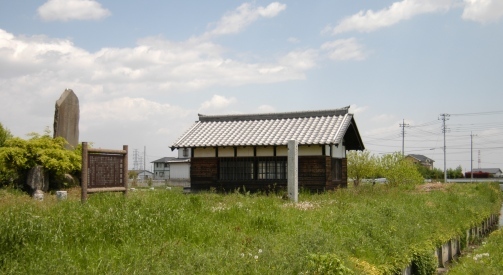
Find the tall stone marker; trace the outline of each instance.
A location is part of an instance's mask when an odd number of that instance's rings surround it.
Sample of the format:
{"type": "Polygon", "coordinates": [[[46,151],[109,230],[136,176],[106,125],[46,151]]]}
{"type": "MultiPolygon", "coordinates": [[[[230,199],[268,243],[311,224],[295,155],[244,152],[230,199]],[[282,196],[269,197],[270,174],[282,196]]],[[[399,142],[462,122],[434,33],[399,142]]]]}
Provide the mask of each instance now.
{"type": "Polygon", "coordinates": [[[289,140],[288,143],[288,196],[290,200],[296,203],[298,202],[298,142],[295,140],[289,140]]]}
{"type": "Polygon", "coordinates": [[[62,137],[66,139],[68,143],[66,146],[67,149],[74,149],[79,143],[79,120],[80,116],[79,105],[79,101],[73,90],[69,89],[65,89],[65,90],[60,97],[56,102],[55,108],[54,127],[54,137],[62,137]]]}

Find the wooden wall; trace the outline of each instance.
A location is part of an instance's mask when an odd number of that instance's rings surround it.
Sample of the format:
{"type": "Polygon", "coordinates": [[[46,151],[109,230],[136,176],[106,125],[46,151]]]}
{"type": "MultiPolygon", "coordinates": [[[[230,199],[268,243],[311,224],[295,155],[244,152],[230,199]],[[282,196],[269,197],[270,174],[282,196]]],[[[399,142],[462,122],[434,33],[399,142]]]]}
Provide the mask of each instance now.
{"type": "MultiPolygon", "coordinates": [[[[211,187],[221,191],[232,191],[245,186],[246,190],[254,191],[259,190],[271,191],[271,189],[286,189],[287,185],[287,180],[259,180],[237,181],[219,181],[219,159],[215,157],[193,157],[191,160],[191,169],[190,173],[191,179],[191,188],[194,190],[209,190],[211,187]]],[[[341,188],[347,187],[347,160],[342,158],[342,175],[340,179],[333,179],[333,161],[331,157],[327,156],[299,156],[299,188],[304,188],[316,192],[320,192],[337,188],[341,188]]]]}
{"type": "Polygon", "coordinates": [[[202,189],[209,189],[210,187],[218,182],[218,158],[214,157],[213,158],[205,157],[200,158],[191,158],[191,166],[190,173],[191,183],[195,188],[200,186],[205,188],[202,189]]]}

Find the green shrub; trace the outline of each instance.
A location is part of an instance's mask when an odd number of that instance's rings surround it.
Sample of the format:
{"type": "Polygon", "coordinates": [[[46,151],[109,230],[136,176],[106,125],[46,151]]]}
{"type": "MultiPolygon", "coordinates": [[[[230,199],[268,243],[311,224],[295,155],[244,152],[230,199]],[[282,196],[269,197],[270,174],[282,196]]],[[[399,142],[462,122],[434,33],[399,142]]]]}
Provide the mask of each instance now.
{"type": "Polygon", "coordinates": [[[308,264],[306,272],[304,274],[329,275],[336,275],[355,274],[352,270],[346,267],[340,259],[334,254],[312,254],[308,256],[308,264]]]}

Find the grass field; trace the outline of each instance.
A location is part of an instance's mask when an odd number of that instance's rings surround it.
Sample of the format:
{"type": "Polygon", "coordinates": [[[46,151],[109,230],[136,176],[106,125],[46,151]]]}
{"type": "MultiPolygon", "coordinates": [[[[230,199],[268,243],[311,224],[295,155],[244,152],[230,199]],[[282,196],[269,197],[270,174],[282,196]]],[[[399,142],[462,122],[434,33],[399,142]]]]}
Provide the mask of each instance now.
{"type": "Polygon", "coordinates": [[[11,274],[255,274],[363,274],[393,274],[414,261],[416,270],[426,274],[434,272],[435,265],[432,253],[435,247],[455,236],[462,236],[467,229],[500,210],[502,198],[497,184],[446,184],[425,186],[392,188],[385,186],[363,186],[319,194],[300,193],[298,205],[284,200],[279,195],[245,194],[238,192],[224,195],[212,193],[184,194],[180,188],[131,191],[125,199],[120,193],[96,194],[90,195],[87,204],[81,205],[79,198],[79,189],[69,190],[69,200],[57,202],[54,195],[47,195],[43,202],[36,201],[17,191],[8,189],[0,190],[0,273],[11,274]]]}

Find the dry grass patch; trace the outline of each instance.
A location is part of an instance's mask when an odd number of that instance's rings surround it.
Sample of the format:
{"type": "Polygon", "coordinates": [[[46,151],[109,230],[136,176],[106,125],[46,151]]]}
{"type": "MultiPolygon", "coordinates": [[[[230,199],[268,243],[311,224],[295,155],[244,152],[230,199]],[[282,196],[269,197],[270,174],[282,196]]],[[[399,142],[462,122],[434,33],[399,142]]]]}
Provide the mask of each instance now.
{"type": "Polygon", "coordinates": [[[416,188],[417,191],[422,192],[441,191],[445,191],[451,188],[454,185],[451,183],[446,183],[448,184],[437,182],[435,183],[429,183],[418,185],[416,188]]]}

